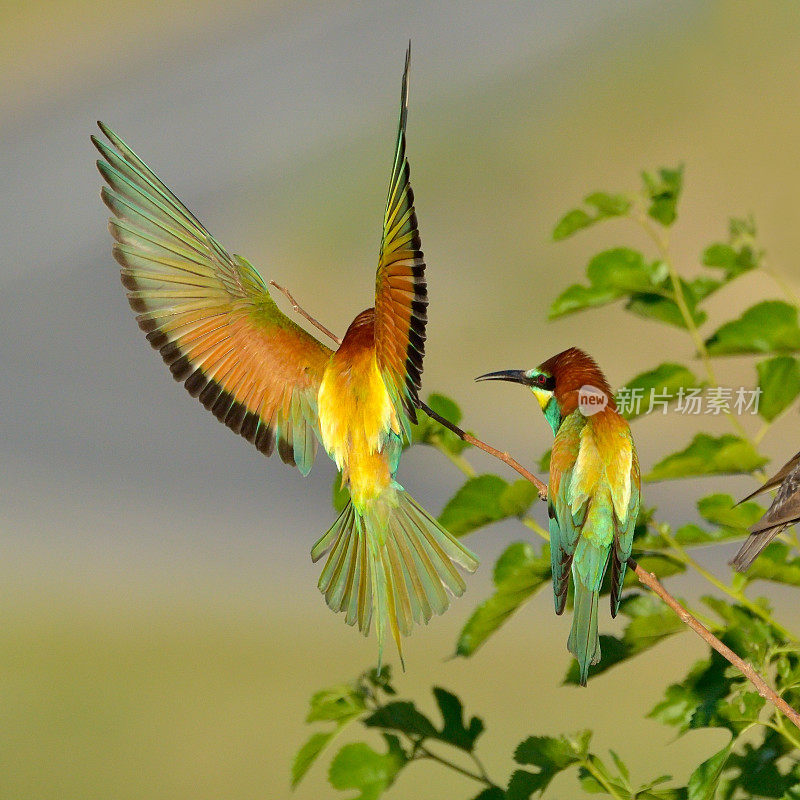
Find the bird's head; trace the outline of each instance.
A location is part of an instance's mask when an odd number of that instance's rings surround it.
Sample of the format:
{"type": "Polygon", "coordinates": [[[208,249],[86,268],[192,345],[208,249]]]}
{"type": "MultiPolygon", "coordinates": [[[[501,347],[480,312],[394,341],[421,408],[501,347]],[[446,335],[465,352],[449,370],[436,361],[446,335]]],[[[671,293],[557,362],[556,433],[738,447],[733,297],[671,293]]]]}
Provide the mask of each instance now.
{"type": "Polygon", "coordinates": [[[500,380],[518,383],[530,387],[547,419],[555,433],[563,419],[579,406],[582,390],[586,391],[588,386],[604,396],[601,404],[603,409],[608,407],[615,409],[613,395],[605,377],[596,363],[588,354],[574,347],[566,350],[552,357],[533,369],[525,370],[505,370],[481,375],[476,380],[500,380]]]}

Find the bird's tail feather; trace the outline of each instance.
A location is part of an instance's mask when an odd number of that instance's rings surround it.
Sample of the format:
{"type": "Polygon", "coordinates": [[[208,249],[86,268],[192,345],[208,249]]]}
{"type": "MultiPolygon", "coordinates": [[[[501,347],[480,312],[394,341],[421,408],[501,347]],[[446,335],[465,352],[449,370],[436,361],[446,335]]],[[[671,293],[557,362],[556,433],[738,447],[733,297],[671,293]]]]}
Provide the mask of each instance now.
{"type": "Polygon", "coordinates": [[[580,685],[587,685],[589,666],[600,662],[601,653],[598,632],[598,614],[599,594],[598,590],[593,590],[586,586],[579,580],[574,580],[574,586],[575,590],[573,619],[567,645],[568,649],[578,660],[580,672],[580,685]]]}
{"type": "Polygon", "coordinates": [[[414,622],[426,624],[433,614],[441,614],[449,607],[449,595],[460,596],[466,587],[455,563],[472,573],[478,566],[477,558],[448,532],[398,485],[394,486],[359,513],[350,501],[333,526],[312,548],[312,559],[316,561],[329,551],[318,585],[332,611],[345,612],[345,621],[367,635],[373,618],[379,647],[379,669],[387,625],[403,660],[401,638],[410,634],[414,622]]]}
{"type": "Polygon", "coordinates": [[[729,563],[739,572],[744,572],[750,567],[755,559],[768,544],[780,533],[788,526],[779,524],[779,525],[759,531],[752,531],[749,536],[735,556],[729,563]]]}

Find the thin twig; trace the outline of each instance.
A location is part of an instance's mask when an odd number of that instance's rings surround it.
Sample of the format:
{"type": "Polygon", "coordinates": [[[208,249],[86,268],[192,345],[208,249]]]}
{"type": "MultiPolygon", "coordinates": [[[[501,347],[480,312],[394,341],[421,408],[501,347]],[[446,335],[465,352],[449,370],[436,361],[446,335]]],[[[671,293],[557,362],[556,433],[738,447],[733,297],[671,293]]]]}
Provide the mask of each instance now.
{"type": "Polygon", "coordinates": [[[325,327],[303,309],[296,301],[290,292],[286,288],[279,285],[270,279],[269,284],[285,295],[291,304],[294,311],[306,319],[319,330],[334,341],[337,345],[341,345],[342,340],[325,327]]]}
{"type": "Polygon", "coordinates": [[[486,452],[505,463],[534,485],[537,489],[542,500],[547,500],[547,485],[520,464],[507,453],[496,449],[463,430],[428,407],[424,402],[420,401],[419,406],[426,414],[450,430],[466,442],[486,452]]]}
{"type": "MultiPolygon", "coordinates": [[[[708,630],[667,591],[654,575],[643,569],[632,557],[626,562],[642,584],[651,590],[676,613],[681,620],[742,673],[752,683],[759,695],[766,699],[800,730],[800,715],[772,690],[751,665],[743,660],[708,630]]],[[[477,439],[432,410],[420,401],[420,409],[446,427],[466,442],[485,451],[513,468],[536,487],[542,500],[547,498],[547,485],[513,459],[508,453],[500,451],[477,439]]],[[[289,300],[294,311],[304,317],[319,330],[339,344],[341,340],[300,307],[288,290],[271,281],[271,285],[283,293],[289,300]]],[[[474,774],[435,755],[420,746],[419,749],[425,756],[446,764],[476,780],[484,781],[483,777],[474,774]]]]}
{"type": "Polygon", "coordinates": [[[683,622],[694,631],[715,650],[734,666],[752,683],[759,695],[771,703],[800,730],[800,715],[772,690],[751,664],[747,663],[715,636],[669,594],[654,574],[643,569],[633,558],[629,558],[627,564],[635,573],[640,582],[646,586],[673,610],[683,622]]]}
{"type": "Polygon", "coordinates": [[[418,752],[423,754],[419,757],[435,761],[467,777],[490,786],[497,786],[484,774],[478,774],[462,767],[450,760],[434,753],[420,743],[415,743],[418,752]]]}

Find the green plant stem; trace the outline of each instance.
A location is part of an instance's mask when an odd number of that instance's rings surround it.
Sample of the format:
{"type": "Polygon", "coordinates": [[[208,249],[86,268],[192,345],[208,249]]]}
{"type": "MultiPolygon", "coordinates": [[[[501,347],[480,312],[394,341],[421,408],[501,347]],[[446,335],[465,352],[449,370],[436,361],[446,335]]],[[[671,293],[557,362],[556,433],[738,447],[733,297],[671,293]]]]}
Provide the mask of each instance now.
{"type": "Polygon", "coordinates": [[[608,782],[603,774],[595,767],[591,755],[589,757],[582,759],[580,763],[603,788],[609,795],[619,800],[624,800],[623,796],[619,794],[613,786],[608,782]]]}
{"type": "Polygon", "coordinates": [[[489,777],[487,772],[482,762],[474,752],[470,752],[470,756],[472,760],[475,764],[480,774],[484,779],[488,783],[494,786],[496,785],[489,777]]]}
{"type": "Polygon", "coordinates": [[[675,557],[688,566],[690,566],[715,587],[735,600],[769,624],[777,631],[786,638],[797,641],[797,637],[772,618],[772,616],[757,604],[752,601],[742,592],[723,582],[695,560],[671,534],[664,527],[659,527],[658,532],[673,551],[675,557]]]}
{"type": "Polygon", "coordinates": [[[477,472],[470,462],[462,455],[451,452],[448,448],[440,444],[435,438],[432,442],[433,446],[443,454],[449,460],[467,477],[471,479],[477,477],[477,472]]]}
{"type": "Polygon", "coordinates": [[[791,733],[782,723],[782,717],[778,715],[778,724],[774,723],[769,720],[759,723],[764,727],[770,728],[783,737],[796,749],[800,752],[800,739],[795,738],[791,733]]]}
{"type": "Polygon", "coordinates": [[[491,787],[496,787],[497,785],[484,775],[473,772],[449,760],[434,753],[420,743],[413,740],[417,751],[421,755],[417,757],[431,760],[451,769],[458,773],[491,787]]]}
{"type": "Polygon", "coordinates": [[[752,441],[754,445],[758,445],[762,441],[764,437],[770,429],[772,424],[771,422],[765,422],[753,437],[752,441]]]}
{"type": "Polygon", "coordinates": [[[524,526],[526,526],[544,540],[549,542],[550,539],[549,534],[536,520],[529,516],[523,516],[520,520],[524,526]]]}
{"type": "MultiPolygon", "coordinates": [[[[682,316],[686,327],[705,369],[709,382],[713,385],[719,385],[714,370],[709,354],[686,302],[679,275],[672,262],[669,250],[669,239],[653,228],[644,212],[640,211],[636,218],[640,225],[655,243],[661,258],[667,268],[673,288],[674,299],[682,316]]],[[[727,409],[724,413],[735,430],[747,441],[751,441],[745,428],[731,411],[727,409]]]]}
{"type": "Polygon", "coordinates": [[[780,288],[789,302],[796,306],[800,307],[800,298],[783,278],[779,273],[773,271],[766,263],[766,259],[762,257],[761,268],[780,288]]]}
{"type": "Polygon", "coordinates": [[[667,268],[673,288],[674,299],[680,311],[687,329],[695,345],[698,356],[702,359],[711,384],[717,383],[712,364],[704,343],[695,324],[685,299],[679,277],[671,259],[669,251],[669,241],[666,235],[660,234],[650,223],[644,211],[640,211],[636,218],[642,228],[654,242],[661,258],[667,268]]]}
{"type": "MultiPolygon", "coordinates": [[[[424,738],[416,738],[405,731],[399,731],[412,745],[410,760],[418,758],[423,758],[434,761],[476,781],[491,787],[499,787],[489,777],[482,763],[474,753],[468,753],[480,772],[473,772],[433,752],[423,745],[424,738]]],[[[366,686],[366,695],[373,705],[372,712],[378,712],[384,707],[378,697],[377,693],[370,688],[366,686]]]]}

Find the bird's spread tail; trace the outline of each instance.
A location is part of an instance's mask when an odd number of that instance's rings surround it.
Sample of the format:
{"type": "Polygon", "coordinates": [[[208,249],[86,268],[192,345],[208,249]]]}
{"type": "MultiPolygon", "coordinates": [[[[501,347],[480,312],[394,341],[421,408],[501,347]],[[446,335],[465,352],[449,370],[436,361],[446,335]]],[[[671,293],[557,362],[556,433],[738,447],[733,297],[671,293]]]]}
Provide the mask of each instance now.
{"type": "Polygon", "coordinates": [[[379,669],[387,625],[403,660],[401,638],[410,634],[413,623],[427,623],[434,613],[441,614],[449,607],[450,595],[459,596],[465,591],[465,583],[454,564],[472,572],[478,567],[478,559],[447,531],[398,485],[394,486],[359,513],[350,501],[333,526],[311,549],[314,562],[329,552],[318,583],[329,607],[346,615],[345,621],[367,635],[373,618],[379,647],[379,669]]]}
{"type": "Polygon", "coordinates": [[[598,633],[598,615],[599,591],[591,589],[576,579],[574,585],[575,590],[573,619],[567,645],[568,649],[578,660],[580,672],[580,684],[585,686],[587,682],[589,666],[600,662],[601,652],[598,633]]]}

